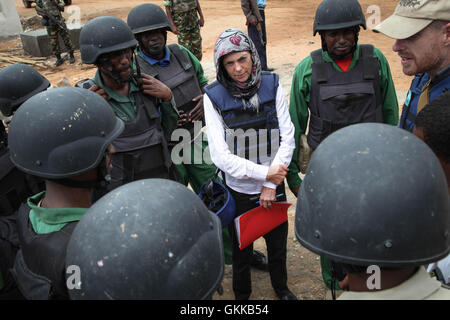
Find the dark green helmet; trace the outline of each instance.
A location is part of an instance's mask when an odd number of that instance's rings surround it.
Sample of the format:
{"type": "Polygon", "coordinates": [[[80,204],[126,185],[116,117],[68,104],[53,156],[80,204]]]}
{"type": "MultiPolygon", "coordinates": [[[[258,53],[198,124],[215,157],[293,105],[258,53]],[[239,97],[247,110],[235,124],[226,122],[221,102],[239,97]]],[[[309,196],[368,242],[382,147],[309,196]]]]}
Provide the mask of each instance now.
{"type": "Polygon", "coordinates": [[[9,126],[8,139],[11,160],[19,169],[27,173],[47,179],[61,179],[79,175],[97,167],[104,157],[107,148],[116,137],[123,131],[124,123],[116,117],[108,103],[99,95],[89,90],[71,87],[62,87],[40,93],[27,100],[16,112],[9,126]]]}
{"type": "Polygon", "coordinates": [[[327,30],[336,30],[360,25],[366,30],[366,22],[364,14],[358,0],[323,0],[319,5],[316,11],[313,30],[313,35],[315,36],[317,32],[327,30]]]}
{"type": "Polygon", "coordinates": [[[36,70],[30,66],[23,64],[12,64],[0,70],[0,110],[4,116],[10,117],[13,113],[21,104],[34,95],[45,90],[50,86],[50,82],[36,70]]]}
{"type": "Polygon", "coordinates": [[[132,9],[128,15],[127,22],[133,33],[136,34],[152,30],[161,29],[172,31],[172,28],[168,18],[164,11],[158,6],[154,4],[147,3],[138,6],[132,9]]]}
{"type": "Polygon", "coordinates": [[[104,16],[95,18],[86,23],[82,29],[80,35],[80,50],[83,63],[88,64],[95,64],[100,55],[135,47],[137,43],[133,33],[127,24],[122,20],[116,17],[108,16],[104,16]]]}
{"type": "Polygon", "coordinates": [[[427,145],[411,133],[393,126],[382,124],[365,123],[349,126],[337,131],[325,139],[314,152],[300,189],[296,210],[295,225],[295,232],[299,242],[307,248],[334,261],[352,265],[389,267],[398,268],[422,265],[439,260],[450,253],[450,205],[445,175],[438,159],[427,145]]]}
{"type": "Polygon", "coordinates": [[[224,258],[220,220],[213,214],[193,192],[177,182],[166,179],[144,179],[127,184],[115,189],[98,200],[86,213],[75,228],[68,245],[66,259],[66,267],[78,266],[81,271],[80,288],[69,290],[70,299],[155,299],[196,300],[210,298],[221,283],[224,271],[224,258]]]}

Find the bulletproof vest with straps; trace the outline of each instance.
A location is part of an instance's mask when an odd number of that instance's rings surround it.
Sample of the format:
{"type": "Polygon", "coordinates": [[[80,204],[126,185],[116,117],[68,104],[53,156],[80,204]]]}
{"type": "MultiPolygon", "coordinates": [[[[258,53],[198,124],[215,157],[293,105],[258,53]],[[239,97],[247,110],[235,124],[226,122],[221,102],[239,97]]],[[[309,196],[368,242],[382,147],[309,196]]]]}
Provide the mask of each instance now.
{"type": "Polygon", "coordinates": [[[77,222],[71,222],[59,231],[46,234],[35,234],[29,218],[30,207],[26,204],[22,204],[18,212],[17,223],[21,249],[18,251],[12,272],[19,288],[22,294],[26,299],[31,300],[68,299],[68,295],[66,283],[66,269],[65,265],[66,251],[69,240],[77,222]]]}
{"type": "Polygon", "coordinates": [[[108,191],[132,181],[149,178],[167,178],[169,170],[172,164],[168,150],[166,140],[162,129],[160,116],[156,107],[156,98],[148,96],[140,92],[133,93],[136,102],[137,114],[134,120],[130,121],[125,121],[125,129],[113,142],[116,151],[111,157],[112,163],[111,182],[107,187],[108,191]]]}
{"type": "Polygon", "coordinates": [[[8,149],[5,147],[0,153],[0,216],[7,216],[12,214],[18,210],[22,202],[25,202],[27,198],[44,190],[45,185],[43,181],[37,177],[31,176],[17,169],[11,161],[10,158],[8,149]]]}
{"type": "MultiPolygon", "coordinates": [[[[144,58],[139,55],[137,59],[143,73],[150,75],[164,83],[172,90],[175,102],[178,110],[182,110],[187,113],[191,111],[197,103],[192,101],[192,99],[202,94],[194,67],[187,53],[176,44],[172,44],[168,46],[171,53],[170,63],[167,67],[163,68],[156,64],[151,66],[144,58]]],[[[193,123],[189,123],[182,126],[189,130],[193,129],[193,123]]]]}
{"type": "MultiPolygon", "coordinates": [[[[412,82],[411,87],[408,93],[402,110],[402,114],[400,120],[399,127],[412,132],[414,127],[414,123],[417,115],[419,99],[423,88],[430,79],[428,73],[422,73],[417,75],[416,75],[412,82]]],[[[444,93],[450,90],[450,66],[447,66],[446,68],[437,74],[430,84],[429,101],[430,102],[444,93]]]]}
{"type": "Polygon", "coordinates": [[[383,122],[379,69],[378,59],[373,56],[374,47],[370,45],[360,45],[360,58],[351,70],[344,72],[336,70],[331,62],[324,62],[321,50],[312,51],[311,55],[313,62],[312,66],[311,89],[309,108],[310,112],[310,120],[308,138],[308,144],[314,149],[330,134],[339,129],[352,124],[367,122],[383,122]]]}
{"type": "Polygon", "coordinates": [[[261,78],[261,83],[257,93],[260,105],[258,110],[244,109],[244,103],[248,104],[248,101],[234,97],[219,83],[216,81],[205,87],[205,92],[208,96],[216,109],[223,119],[225,126],[225,135],[226,141],[232,153],[241,157],[252,161],[259,164],[266,163],[274,158],[279,147],[280,141],[280,137],[276,106],[276,96],[279,83],[279,79],[278,75],[267,72],[263,72],[261,78]]]}

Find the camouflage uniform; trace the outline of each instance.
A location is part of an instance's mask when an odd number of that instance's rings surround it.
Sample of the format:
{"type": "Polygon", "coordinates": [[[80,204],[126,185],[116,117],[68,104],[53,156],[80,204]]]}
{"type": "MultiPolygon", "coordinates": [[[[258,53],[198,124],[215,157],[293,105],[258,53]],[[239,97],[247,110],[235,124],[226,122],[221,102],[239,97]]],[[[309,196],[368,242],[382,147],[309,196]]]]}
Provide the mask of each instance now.
{"type": "Polygon", "coordinates": [[[201,61],[202,55],[202,40],[200,32],[199,19],[197,13],[197,0],[164,0],[164,5],[172,8],[173,21],[178,31],[178,43],[194,54],[199,61],[201,61]]]}
{"type": "MultiPolygon", "coordinates": [[[[59,26],[55,24],[49,19],[47,21],[49,22],[44,24],[44,18],[42,24],[46,26],[47,32],[50,38],[50,43],[54,54],[58,55],[63,52],[60,47],[58,37],[59,34],[63,40],[65,46],[70,52],[74,52],[74,47],[71,41],[69,33],[65,30],[59,26]]],[[[64,26],[66,27],[65,20],[59,11],[58,6],[63,7],[64,5],[63,0],[37,0],[36,5],[43,9],[49,14],[50,14],[64,26]]]]}

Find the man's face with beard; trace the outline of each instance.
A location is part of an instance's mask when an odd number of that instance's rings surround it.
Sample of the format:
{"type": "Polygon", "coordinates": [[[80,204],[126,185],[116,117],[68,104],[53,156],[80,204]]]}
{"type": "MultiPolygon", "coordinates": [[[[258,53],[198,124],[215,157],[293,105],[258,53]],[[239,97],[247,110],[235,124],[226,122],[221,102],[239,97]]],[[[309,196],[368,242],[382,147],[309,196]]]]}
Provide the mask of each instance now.
{"type": "Polygon", "coordinates": [[[145,54],[156,60],[159,60],[163,58],[165,54],[165,50],[164,50],[166,43],[166,31],[163,29],[155,29],[157,30],[152,30],[145,32],[139,34],[138,39],[140,45],[145,54]]]}
{"type": "Polygon", "coordinates": [[[342,29],[332,30],[323,31],[323,37],[326,43],[327,49],[330,56],[334,59],[343,60],[351,57],[353,53],[353,48],[356,44],[355,29],[354,31],[354,27],[342,29]]]}
{"type": "Polygon", "coordinates": [[[100,67],[102,73],[118,81],[123,82],[128,82],[132,74],[132,66],[131,66],[133,54],[133,48],[128,48],[126,49],[117,51],[107,54],[100,58],[101,62],[100,67]]]}

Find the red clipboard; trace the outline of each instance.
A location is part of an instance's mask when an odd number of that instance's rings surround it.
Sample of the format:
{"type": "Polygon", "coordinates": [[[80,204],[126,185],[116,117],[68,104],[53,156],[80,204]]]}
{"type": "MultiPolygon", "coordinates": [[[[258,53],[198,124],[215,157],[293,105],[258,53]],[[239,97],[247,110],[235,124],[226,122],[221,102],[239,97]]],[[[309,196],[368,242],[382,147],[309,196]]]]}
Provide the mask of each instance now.
{"type": "Polygon", "coordinates": [[[287,212],[292,203],[286,202],[273,202],[271,209],[267,210],[264,207],[260,206],[244,213],[238,217],[234,219],[235,227],[240,250],[242,250],[259,238],[271,231],[286,221],[287,221],[287,212]]]}

